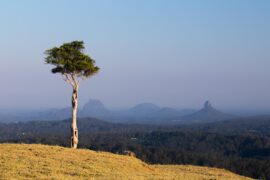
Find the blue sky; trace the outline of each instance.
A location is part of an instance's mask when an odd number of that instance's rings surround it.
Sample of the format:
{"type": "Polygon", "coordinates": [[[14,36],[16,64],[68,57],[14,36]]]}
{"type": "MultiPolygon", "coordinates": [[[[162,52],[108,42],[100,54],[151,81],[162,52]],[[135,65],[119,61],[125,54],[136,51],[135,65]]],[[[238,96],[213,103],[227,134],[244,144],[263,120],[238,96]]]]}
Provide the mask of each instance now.
{"type": "Polygon", "coordinates": [[[84,40],[86,47],[86,52],[94,58],[101,69],[100,73],[94,77],[82,83],[79,96],[80,104],[84,104],[89,98],[96,98],[101,100],[111,108],[129,107],[141,102],[152,102],[162,106],[171,106],[181,108],[199,108],[205,100],[210,99],[217,108],[260,109],[270,109],[270,1],[266,0],[255,1],[251,0],[188,0],[184,1],[178,0],[78,0],[52,0],[42,1],[28,0],[22,1],[16,0],[0,1],[0,56],[0,73],[1,79],[0,108],[29,108],[62,107],[69,106],[71,90],[69,86],[62,80],[60,75],[54,75],[50,73],[50,66],[44,64],[44,51],[54,46],[58,46],[65,42],[76,40],[84,40]]]}

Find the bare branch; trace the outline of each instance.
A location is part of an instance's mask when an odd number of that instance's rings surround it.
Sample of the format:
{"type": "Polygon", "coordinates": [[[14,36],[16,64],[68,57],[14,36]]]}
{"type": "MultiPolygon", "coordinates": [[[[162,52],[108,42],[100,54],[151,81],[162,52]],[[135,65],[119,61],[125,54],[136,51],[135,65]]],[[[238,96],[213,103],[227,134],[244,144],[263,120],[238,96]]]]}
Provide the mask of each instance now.
{"type": "Polygon", "coordinates": [[[69,75],[69,74],[64,73],[63,76],[64,81],[65,81],[70,84],[74,87],[75,84],[73,82],[70,76],[69,75]]]}

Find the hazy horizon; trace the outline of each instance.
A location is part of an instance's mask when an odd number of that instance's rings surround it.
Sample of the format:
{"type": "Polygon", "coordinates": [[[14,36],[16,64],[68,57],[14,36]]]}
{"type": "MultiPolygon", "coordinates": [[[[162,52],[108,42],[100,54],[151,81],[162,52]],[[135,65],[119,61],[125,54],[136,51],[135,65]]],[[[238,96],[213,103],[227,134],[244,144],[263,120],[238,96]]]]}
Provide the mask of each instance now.
{"type": "Polygon", "coordinates": [[[100,73],[82,83],[80,88],[79,101],[80,107],[90,99],[99,99],[108,107],[112,109],[130,107],[143,102],[150,102],[158,105],[179,108],[201,108],[205,100],[210,100],[217,109],[239,109],[270,110],[270,9],[270,1],[265,0],[259,1],[245,0],[233,1],[223,0],[219,1],[209,0],[203,1],[153,0],[145,1],[141,0],[113,1],[106,0],[102,1],[95,0],[91,1],[83,0],[76,1],[66,0],[37,2],[33,0],[21,1],[12,1],[0,2],[0,17],[1,23],[0,36],[1,40],[0,49],[0,73],[2,80],[0,99],[0,109],[16,108],[20,109],[53,108],[70,107],[71,93],[71,87],[63,81],[60,75],[55,75],[50,72],[51,66],[44,64],[44,50],[75,40],[84,40],[86,48],[86,53],[96,60],[96,64],[101,68],[100,73]]]}
{"type": "MultiPolygon", "coordinates": [[[[7,108],[0,108],[0,113],[3,115],[24,115],[28,114],[29,115],[33,113],[44,112],[52,110],[59,110],[67,108],[71,108],[71,106],[66,105],[68,106],[56,107],[42,107],[14,108],[15,107],[7,108]]],[[[241,117],[259,116],[262,115],[270,115],[270,110],[268,109],[254,109],[234,108],[222,108],[217,106],[211,102],[213,108],[219,111],[241,117]]],[[[143,102],[129,106],[123,107],[110,107],[106,104],[105,104],[101,101],[106,109],[116,113],[120,112],[124,112],[128,111],[137,106],[143,104],[147,104],[149,103],[157,106],[160,108],[172,108],[176,110],[183,111],[190,111],[190,113],[198,111],[204,108],[204,101],[202,104],[198,105],[195,107],[184,107],[164,106],[160,105],[149,102],[143,102]]],[[[85,104],[80,103],[79,110],[83,110],[85,104]]],[[[93,100],[99,100],[97,99],[90,99],[93,100]]]]}

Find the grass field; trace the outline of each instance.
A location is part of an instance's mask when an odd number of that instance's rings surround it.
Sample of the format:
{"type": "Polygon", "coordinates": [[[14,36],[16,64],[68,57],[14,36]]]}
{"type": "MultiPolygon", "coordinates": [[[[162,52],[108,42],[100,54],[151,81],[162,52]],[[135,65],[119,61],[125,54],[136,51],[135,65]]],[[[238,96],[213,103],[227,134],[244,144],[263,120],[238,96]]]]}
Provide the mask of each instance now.
{"type": "Polygon", "coordinates": [[[149,165],[136,158],[127,156],[81,149],[76,150],[57,146],[38,145],[16,144],[0,144],[0,179],[71,179],[139,179],[188,179],[192,180],[201,179],[218,180],[227,179],[238,180],[247,178],[232,173],[226,170],[213,168],[182,165],[149,165]]]}

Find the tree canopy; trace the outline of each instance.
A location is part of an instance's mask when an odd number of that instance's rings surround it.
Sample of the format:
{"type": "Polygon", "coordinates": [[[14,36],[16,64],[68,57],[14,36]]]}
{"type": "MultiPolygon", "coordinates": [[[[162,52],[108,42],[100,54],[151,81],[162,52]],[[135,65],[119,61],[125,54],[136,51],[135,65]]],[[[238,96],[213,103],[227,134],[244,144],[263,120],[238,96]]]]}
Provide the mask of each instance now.
{"type": "Polygon", "coordinates": [[[99,67],[95,66],[95,60],[94,60],[88,55],[84,54],[84,49],[85,49],[83,41],[74,41],[69,43],[65,43],[59,47],[55,47],[51,49],[46,50],[45,54],[47,55],[45,59],[45,63],[51,64],[55,66],[51,71],[53,72],[51,73],[60,73],[65,76],[67,81],[73,81],[72,78],[76,78],[78,77],[83,78],[87,78],[91,76],[99,71],[99,67]]]}

